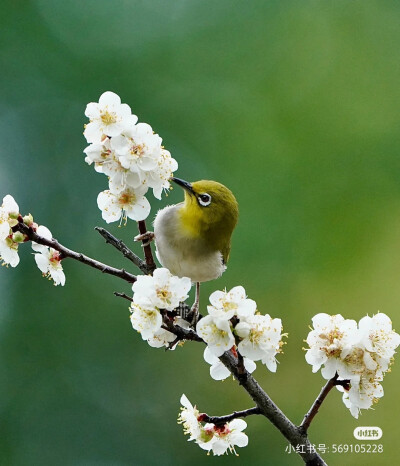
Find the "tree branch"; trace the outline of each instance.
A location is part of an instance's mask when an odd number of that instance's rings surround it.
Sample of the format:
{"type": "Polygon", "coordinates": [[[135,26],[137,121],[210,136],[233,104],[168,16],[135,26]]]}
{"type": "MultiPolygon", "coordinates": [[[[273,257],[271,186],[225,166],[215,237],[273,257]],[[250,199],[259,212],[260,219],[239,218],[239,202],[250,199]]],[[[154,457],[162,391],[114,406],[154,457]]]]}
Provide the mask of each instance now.
{"type": "Polygon", "coordinates": [[[320,393],[305,416],[302,422],[299,427],[303,434],[307,434],[308,429],[312,421],[318,412],[319,409],[326,397],[333,387],[337,385],[341,385],[346,388],[348,388],[350,381],[348,380],[338,380],[338,374],[336,373],[334,377],[328,381],[322,389],[320,393]]]}
{"type": "Polygon", "coordinates": [[[21,221],[14,227],[15,231],[20,231],[26,235],[31,241],[50,247],[60,252],[62,258],[70,258],[83,263],[104,273],[118,277],[130,283],[134,283],[136,280],[136,276],[131,274],[123,269],[119,269],[115,268],[91,258],[81,253],[76,252],[60,244],[57,240],[53,238],[49,240],[37,234],[34,230],[23,223],[21,217],[21,221]]]}
{"type": "MultiPolygon", "coordinates": [[[[304,462],[310,466],[327,466],[308,439],[306,434],[302,429],[291,422],[261,387],[251,374],[242,366],[242,362],[236,357],[232,351],[227,351],[219,358],[250,396],[256,404],[257,413],[264,415],[282,434],[290,443],[294,448],[299,447],[298,451],[304,462]]],[[[178,336],[182,340],[191,340],[205,343],[193,330],[187,330],[175,325],[165,318],[163,328],[178,336]]],[[[228,422],[225,417],[215,417],[216,423],[228,422]]]]}
{"type": "Polygon", "coordinates": [[[131,302],[133,301],[133,299],[124,293],[116,292],[113,293],[113,294],[118,297],[124,298],[125,299],[131,302]]]}
{"type": "MultiPolygon", "coordinates": [[[[149,241],[143,238],[142,242],[143,250],[144,250],[145,260],[149,273],[153,273],[156,268],[156,265],[153,256],[151,246],[149,241]]],[[[143,221],[138,221],[138,229],[140,234],[143,235],[147,233],[147,229],[145,220],[141,220],[143,221]]]]}
{"type": "Polygon", "coordinates": [[[278,429],[294,448],[302,446],[299,450],[299,454],[307,465],[314,466],[326,466],[326,464],[319,454],[317,453],[305,434],[287,418],[284,414],[260,386],[253,376],[246,371],[242,375],[238,369],[238,360],[229,350],[220,357],[220,359],[238,381],[241,386],[245,389],[259,408],[262,414],[269,419],[272,424],[278,429]]]}
{"type": "Polygon", "coordinates": [[[258,415],[262,414],[260,409],[257,405],[257,407],[250,408],[246,410],[239,411],[235,411],[231,414],[223,416],[210,416],[205,413],[203,413],[198,416],[198,421],[203,422],[212,423],[216,425],[223,425],[237,418],[243,418],[252,415],[258,415]]]}
{"type": "Polygon", "coordinates": [[[107,244],[111,244],[113,246],[122,253],[124,257],[125,257],[135,264],[142,272],[146,274],[150,273],[149,269],[145,261],[144,261],[131,250],[127,247],[123,241],[119,239],[114,236],[109,232],[103,228],[99,227],[95,227],[95,229],[105,240],[107,244]]]}

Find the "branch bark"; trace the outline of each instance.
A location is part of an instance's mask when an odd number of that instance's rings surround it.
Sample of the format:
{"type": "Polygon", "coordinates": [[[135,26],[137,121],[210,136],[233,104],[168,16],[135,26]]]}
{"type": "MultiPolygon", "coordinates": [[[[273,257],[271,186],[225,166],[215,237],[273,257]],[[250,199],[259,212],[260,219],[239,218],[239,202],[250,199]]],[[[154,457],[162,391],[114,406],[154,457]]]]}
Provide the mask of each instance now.
{"type": "Polygon", "coordinates": [[[134,283],[136,280],[136,276],[131,274],[124,269],[119,269],[115,268],[91,258],[81,253],[72,250],[60,244],[57,240],[53,238],[49,240],[37,234],[32,228],[27,226],[21,220],[14,228],[14,231],[19,231],[23,233],[32,241],[52,248],[60,252],[62,258],[70,258],[76,260],[100,271],[103,273],[115,276],[124,280],[130,283],[134,283]]]}
{"type": "MultiPolygon", "coordinates": [[[[150,242],[148,240],[144,239],[143,241],[142,239],[142,244],[144,252],[146,264],[149,271],[148,273],[152,273],[156,269],[156,265],[153,256],[150,242]]],[[[138,221],[138,229],[140,234],[143,235],[147,233],[147,229],[145,220],[141,220],[143,221],[138,221]]]]}
{"type": "Polygon", "coordinates": [[[338,380],[338,374],[336,373],[334,377],[328,381],[322,389],[320,393],[305,416],[302,422],[299,427],[303,434],[307,434],[308,429],[312,421],[318,412],[323,402],[333,387],[337,385],[341,385],[344,387],[348,387],[350,380],[338,380]]]}
{"type": "Polygon", "coordinates": [[[210,416],[205,413],[199,414],[198,420],[202,422],[212,423],[216,425],[223,425],[237,418],[243,418],[247,417],[251,415],[258,415],[262,414],[260,409],[257,405],[256,407],[250,408],[246,410],[239,411],[235,411],[231,414],[223,416],[210,416]]]}
{"type": "Polygon", "coordinates": [[[124,257],[128,259],[138,267],[142,272],[146,274],[150,273],[147,265],[145,261],[144,261],[125,245],[125,243],[121,240],[112,235],[112,234],[103,228],[99,227],[95,227],[95,229],[105,240],[107,244],[111,244],[113,246],[122,253],[124,257]]]}

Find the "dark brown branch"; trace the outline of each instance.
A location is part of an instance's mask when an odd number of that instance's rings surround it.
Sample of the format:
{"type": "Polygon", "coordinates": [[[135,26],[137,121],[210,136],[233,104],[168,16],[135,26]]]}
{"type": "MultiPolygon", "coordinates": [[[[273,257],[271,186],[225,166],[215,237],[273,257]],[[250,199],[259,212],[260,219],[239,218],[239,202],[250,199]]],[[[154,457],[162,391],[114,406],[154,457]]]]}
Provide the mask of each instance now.
{"type": "MultiPolygon", "coordinates": [[[[143,239],[142,241],[143,251],[144,249],[145,260],[149,273],[151,273],[156,269],[156,265],[153,256],[150,242],[146,239],[143,239]]],[[[147,233],[147,229],[145,220],[141,220],[143,221],[138,221],[138,229],[140,234],[143,235],[147,233]]]]}
{"type": "Polygon", "coordinates": [[[105,239],[106,243],[110,244],[122,253],[124,257],[125,257],[135,264],[142,272],[146,274],[150,273],[149,269],[145,261],[144,261],[126,246],[124,242],[114,236],[109,232],[103,228],[99,227],[95,227],[95,230],[105,239]]]}
{"type": "Polygon", "coordinates": [[[118,277],[130,283],[134,283],[136,280],[136,276],[131,274],[123,269],[119,269],[115,268],[91,258],[81,253],[76,252],[60,244],[57,240],[53,238],[49,240],[40,236],[31,228],[26,225],[20,220],[19,223],[14,227],[15,231],[20,231],[26,235],[32,241],[52,248],[60,252],[62,258],[70,258],[83,263],[104,273],[118,277]]]}
{"type": "Polygon", "coordinates": [[[133,301],[133,299],[124,293],[116,292],[113,293],[113,294],[118,297],[124,298],[125,299],[131,302],[133,301]]]}
{"type": "MultiPolygon", "coordinates": [[[[251,374],[242,366],[242,362],[236,357],[232,351],[226,351],[219,359],[228,369],[255,402],[260,414],[264,415],[282,434],[290,443],[294,448],[298,447],[299,454],[302,458],[305,464],[312,466],[326,466],[326,464],[319,454],[317,453],[308,439],[306,434],[302,429],[291,422],[261,387],[251,374]]],[[[187,330],[175,325],[165,316],[162,328],[175,334],[181,340],[191,340],[206,343],[192,330],[187,330]]],[[[214,419],[223,419],[223,417],[214,419]]]]}
{"type": "Polygon", "coordinates": [[[318,412],[319,409],[325,399],[333,387],[337,385],[340,385],[348,389],[350,381],[348,380],[338,380],[338,374],[336,373],[334,377],[328,381],[322,389],[320,393],[305,416],[302,422],[299,427],[300,430],[305,434],[306,434],[311,423],[314,418],[318,412]]]}
{"type": "Polygon", "coordinates": [[[321,457],[315,450],[305,434],[296,426],[291,422],[260,386],[253,376],[246,371],[242,375],[239,371],[237,358],[233,355],[231,351],[227,351],[219,358],[247,392],[259,408],[261,413],[270,420],[271,423],[278,429],[294,448],[302,446],[298,451],[303,460],[307,465],[314,466],[327,466],[321,457]]]}
{"type": "Polygon", "coordinates": [[[223,416],[208,416],[207,414],[203,413],[198,416],[198,421],[203,422],[212,423],[216,425],[223,425],[237,418],[243,418],[252,415],[258,415],[262,414],[260,409],[257,405],[257,407],[250,408],[246,410],[239,411],[235,411],[231,414],[223,416]]]}
{"type": "Polygon", "coordinates": [[[162,326],[162,328],[172,333],[177,336],[177,340],[180,341],[189,340],[193,341],[202,342],[204,343],[204,340],[198,336],[196,332],[190,329],[185,329],[179,326],[172,323],[172,321],[168,321],[167,319],[164,319],[164,323],[162,326]]]}

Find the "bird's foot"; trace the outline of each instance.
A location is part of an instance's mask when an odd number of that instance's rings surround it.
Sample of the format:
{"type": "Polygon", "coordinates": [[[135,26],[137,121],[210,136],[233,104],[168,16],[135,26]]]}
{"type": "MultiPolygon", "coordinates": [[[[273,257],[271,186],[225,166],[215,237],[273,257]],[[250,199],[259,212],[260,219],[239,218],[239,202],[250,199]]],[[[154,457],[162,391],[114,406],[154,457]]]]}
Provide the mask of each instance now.
{"type": "Polygon", "coordinates": [[[146,233],[138,235],[134,237],[134,241],[142,241],[142,245],[143,247],[147,246],[154,240],[155,236],[154,232],[147,231],[146,233]]]}
{"type": "Polygon", "coordinates": [[[186,319],[191,325],[195,327],[199,319],[199,303],[197,302],[195,302],[192,306],[188,314],[187,315],[186,319]]]}

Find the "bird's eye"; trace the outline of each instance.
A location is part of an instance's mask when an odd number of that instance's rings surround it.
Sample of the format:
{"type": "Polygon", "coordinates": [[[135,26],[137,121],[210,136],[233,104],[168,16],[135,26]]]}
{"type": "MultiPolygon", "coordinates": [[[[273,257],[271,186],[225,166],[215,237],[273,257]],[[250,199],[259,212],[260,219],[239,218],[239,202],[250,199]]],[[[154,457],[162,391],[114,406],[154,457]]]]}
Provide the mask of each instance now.
{"type": "Polygon", "coordinates": [[[209,194],[205,193],[204,194],[200,194],[198,197],[198,201],[200,205],[205,207],[210,205],[211,201],[211,197],[209,194]]]}

